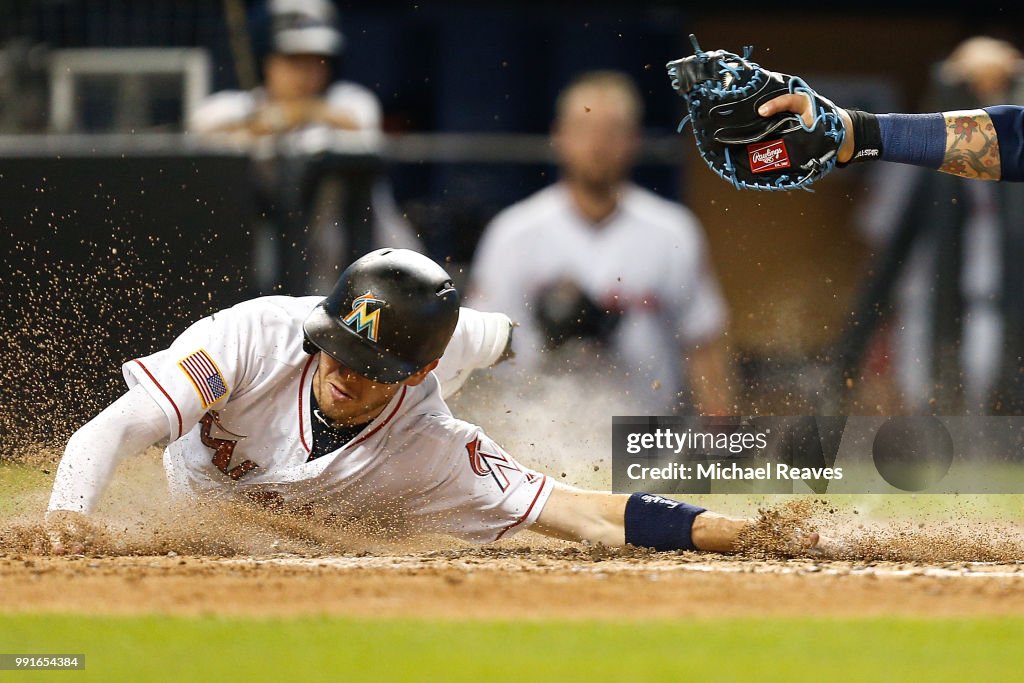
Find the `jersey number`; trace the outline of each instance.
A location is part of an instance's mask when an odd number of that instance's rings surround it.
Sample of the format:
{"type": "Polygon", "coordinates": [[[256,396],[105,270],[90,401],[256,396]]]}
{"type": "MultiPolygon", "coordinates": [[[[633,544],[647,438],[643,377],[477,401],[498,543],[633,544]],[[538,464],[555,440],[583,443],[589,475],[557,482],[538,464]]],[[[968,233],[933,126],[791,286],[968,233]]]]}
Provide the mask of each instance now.
{"type": "Polygon", "coordinates": [[[205,414],[200,421],[202,427],[200,435],[202,443],[206,446],[214,450],[212,462],[220,471],[234,480],[238,480],[243,476],[259,467],[256,463],[246,460],[234,467],[230,467],[231,460],[237,441],[218,438],[211,436],[211,430],[216,421],[216,417],[212,411],[205,414]]]}

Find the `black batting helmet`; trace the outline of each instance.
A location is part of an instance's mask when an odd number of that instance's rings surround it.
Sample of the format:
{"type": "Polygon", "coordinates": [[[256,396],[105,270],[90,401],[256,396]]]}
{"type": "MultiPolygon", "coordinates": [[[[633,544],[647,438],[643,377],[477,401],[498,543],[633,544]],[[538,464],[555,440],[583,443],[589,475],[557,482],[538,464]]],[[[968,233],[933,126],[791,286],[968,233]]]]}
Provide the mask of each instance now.
{"type": "Polygon", "coordinates": [[[442,355],[456,327],[459,317],[460,297],[449,275],[436,263],[424,255],[406,249],[380,249],[361,257],[344,270],[330,295],[313,310],[303,323],[307,352],[324,351],[354,372],[378,382],[391,384],[401,382],[442,355]]]}

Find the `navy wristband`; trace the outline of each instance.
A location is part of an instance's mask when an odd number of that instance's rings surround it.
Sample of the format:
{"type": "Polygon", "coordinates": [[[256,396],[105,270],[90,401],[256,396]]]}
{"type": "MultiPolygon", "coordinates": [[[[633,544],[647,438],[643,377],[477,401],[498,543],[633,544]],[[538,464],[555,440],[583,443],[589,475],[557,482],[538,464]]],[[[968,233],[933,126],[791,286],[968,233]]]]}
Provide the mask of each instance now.
{"type": "Polygon", "coordinates": [[[927,114],[877,114],[881,140],[881,160],[914,165],[937,169],[942,165],[945,153],[946,137],[944,117],[939,113],[927,114]]]}
{"type": "Polygon", "coordinates": [[[653,494],[633,493],[627,501],[624,517],[625,539],[626,543],[635,546],[652,548],[659,551],[674,550],[695,550],[692,540],[692,526],[697,516],[707,510],[703,508],[666,498],[653,494]]]}

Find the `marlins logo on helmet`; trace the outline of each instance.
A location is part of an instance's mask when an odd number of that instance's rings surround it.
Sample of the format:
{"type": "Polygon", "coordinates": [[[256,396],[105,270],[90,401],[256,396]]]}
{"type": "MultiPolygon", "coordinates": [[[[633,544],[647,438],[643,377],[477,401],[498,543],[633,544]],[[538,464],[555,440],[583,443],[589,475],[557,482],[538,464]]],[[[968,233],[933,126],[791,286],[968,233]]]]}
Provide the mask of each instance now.
{"type": "Polygon", "coordinates": [[[347,325],[354,328],[357,333],[361,333],[366,330],[368,339],[373,342],[377,342],[379,329],[381,308],[385,305],[385,301],[375,298],[371,290],[354,299],[352,308],[349,314],[344,317],[343,322],[347,325]],[[370,306],[375,306],[371,311],[370,306]]]}

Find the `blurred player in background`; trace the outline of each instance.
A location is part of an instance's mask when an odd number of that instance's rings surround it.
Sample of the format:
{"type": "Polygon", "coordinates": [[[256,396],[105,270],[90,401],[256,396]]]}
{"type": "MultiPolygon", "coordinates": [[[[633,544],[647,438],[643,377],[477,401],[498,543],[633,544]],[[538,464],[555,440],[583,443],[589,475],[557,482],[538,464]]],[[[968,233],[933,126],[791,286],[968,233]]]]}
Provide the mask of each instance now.
{"type": "MultiPolygon", "coordinates": [[[[455,418],[444,401],[473,369],[497,363],[507,345],[512,324],[506,315],[460,308],[460,296],[449,274],[428,258],[408,250],[381,249],[350,264],[329,296],[255,298],[190,325],[167,349],[125,363],[122,369],[130,390],[71,436],[58,469],[47,514],[52,552],[80,552],[87,549],[91,533],[89,517],[121,460],[167,439],[164,464],[172,492],[187,499],[226,500],[274,506],[324,519],[380,521],[386,528],[445,533],[480,544],[510,536],[527,527],[558,538],[620,546],[626,543],[663,550],[734,550],[751,521],[725,517],[685,503],[643,493],[622,495],[572,488],[522,466],[477,426],[455,418]]],[[[816,546],[818,533],[778,529],[771,533],[795,548],[816,546]]]]}
{"type": "MultiPolygon", "coordinates": [[[[965,254],[963,267],[956,267],[952,279],[961,281],[943,306],[957,309],[952,316],[956,325],[973,312],[973,328],[962,342],[954,335],[945,358],[940,351],[932,365],[943,375],[936,384],[947,388],[964,379],[956,367],[962,361],[967,374],[967,409],[972,412],[1024,414],[1024,293],[1024,235],[1019,217],[1024,213],[1024,195],[1013,189],[992,190],[972,186],[966,193],[966,202],[956,201],[963,186],[934,187],[930,204],[927,198],[920,204],[926,212],[937,206],[937,216],[922,219],[928,222],[966,221],[976,248],[965,254]],[[987,256],[999,255],[1000,266],[987,256]]],[[[1002,104],[1017,96],[1022,67],[1019,51],[1004,42],[982,37],[962,44],[940,68],[940,79],[964,89],[977,107],[922,114],[873,114],[839,109],[847,135],[838,153],[838,162],[882,160],[938,170],[962,178],[1016,182],[1024,181],[1024,106],[1002,104]]],[[[801,94],[781,95],[759,108],[760,115],[767,117],[785,111],[800,113],[807,123],[813,118],[809,100],[801,94]]],[[[965,231],[954,227],[934,237],[948,253],[958,256],[965,231]]],[[[964,408],[960,400],[939,407],[940,412],[959,412],[964,408]]],[[[933,386],[919,380],[918,389],[932,394],[933,386]]]]}
{"type": "MultiPolygon", "coordinates": [[[[1024,200],[1024,185],[977,183],[950,176],[937,176],[921,168],[894,164],[876,166],[870,201],[861,205],[858,219],[873,244],[882,249],[897,235],[911,229],[916,236],[896,290],[899,325],[892,327],[897,376],[906,410],[919,413],[935,409],[955,413],[984,414],[1006,406],[1007,398],[999,385],[1002,372],[1005,326],[1024,309],[1023,292],[1014,294],[1003,259],[1017,249],[1011,236],[1024,200]]],[[[1024,103],[1020,78],[1021,53],[1008,42],[978,35],[963,42],[934,68],[925,109],[968,109],[1004,103],[1024,103]]]]}
{"type": "Polygon", "coordinates": [[[471,272],[470,300],[477,309],[505,312],[522,327],[515,334],[516,363],[529,375],[571,371],[608,381],[634,411],[656,414],[695,409],[709,414],[730,412],[729,370],[721,338],[727,319],[726,306],[714,274],[700,225],[688,210],[631,183],[629,177],[640,145],[643,104],[634,82],[619,72],[594,72],[583,75],[563,91],[557,100],[552,142],[562,173],[561,181],[502,211],[485,230],[471,272]]]}
{"type": "MultiPolygon", "coordinates": [[[[381,138],[381,106],[374,92],[354,82],[332,81],[334,65],[344,46],[344,37],[339,29],[336,9],[329,0],[268,0],[269,50],[263,61],[264,85],[249,91],[224,91],[213,94],[195,110],[190,120],[191,131],[216,139],[236,140],[253,147],[257,158],[255,180],[265,215],[278,216],[277,224],[257,242],[256,287],[266,293],[284,288],[293,294],[327,290],[337,278],[338,255],[344,253],[351,226],[339,226],[342,202],[346,201],[344,176],[312,177],[307,159],[293,146],[287,155],[280,152],[289,142],[335,130],[351,133],[350,142],[359,149],[376,150],[381,138]],[[279,215],[302,211],[310,221],[291,225],[279,215]],[[303,187],[310,180],[314,187],[303,187]]],[[[373,226],[370,244],[420,249],[421,245],[409,223],[400,214],[388,184],[380,180],[372,185],[373,226]]]]}

